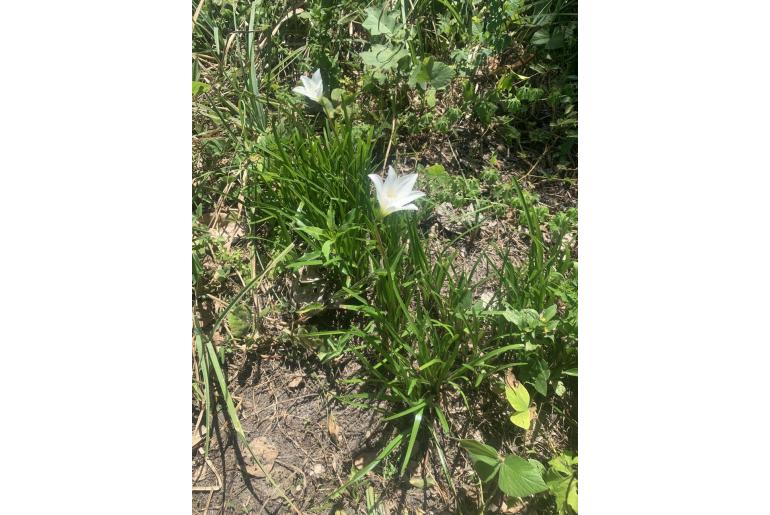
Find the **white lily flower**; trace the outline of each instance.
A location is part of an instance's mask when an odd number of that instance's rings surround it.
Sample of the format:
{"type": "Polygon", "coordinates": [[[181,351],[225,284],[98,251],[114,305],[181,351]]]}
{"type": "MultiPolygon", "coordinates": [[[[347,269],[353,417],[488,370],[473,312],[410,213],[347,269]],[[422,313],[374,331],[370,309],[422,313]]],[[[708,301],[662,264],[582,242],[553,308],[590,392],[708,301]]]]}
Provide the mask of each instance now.
{"type": "Polygon", "coordinates": [[[303,85],[293,88],[293,91],[298,94],[303,95],[312,100],[318,103],[320,103],[323,93],[323,84],[320,69],[317,69],[313,74],[311,78],[309,78],[303,75],[299,78],[303,85]]]}
{"type": "Polygon", "coordinates": [[[383,181],[377,174],[371,174],[368,176],[374,185],[380,209],[380,214],[383,218],[392,213],[402,210],[411,210],[415,211],[419,208],[411,202],[426,195],[424,192],[412,190],[419,174],[413,173],[399,177],[391,165],[389,166],[387,178],[383,181]]]}

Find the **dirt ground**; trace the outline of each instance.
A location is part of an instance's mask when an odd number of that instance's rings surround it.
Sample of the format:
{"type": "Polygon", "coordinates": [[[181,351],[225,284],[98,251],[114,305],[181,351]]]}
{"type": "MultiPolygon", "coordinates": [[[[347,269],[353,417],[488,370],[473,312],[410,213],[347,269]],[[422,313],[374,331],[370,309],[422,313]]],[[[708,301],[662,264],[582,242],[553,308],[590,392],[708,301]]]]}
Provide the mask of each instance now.
{"type": "MultiPolygon", "coordinates": [[[[367,513],[366,488],[373,487],[381,513],[438,514],[461,513],[478,513],[479,489],[469,462],[454,442],[447,442],[447,460],[458,492],[456,504],[433,451],[424,452],[418,463],[403,480],[397,477],[400,456],[396,454],[382,467],[378,467],[337,502],[327,500],[327,496],[344,483],[352,471],[371,461],[394,433],[383,434],[381,415],[374,411],[362,409],[336,401],[334,396],[356,392],[355,388],[342,384],[354,371],[349,363],[341,368],[321,367],[310,355],[302,356],[305,366],[300,366],[300,360],[280,359],[251,353],[244,356],[243,366],[233,381],[234,396],[244,430],[252,448],[274,479],[303,513],[367,513]],[[421,489],[420,480],[430,487],[421,489]]],[[[222,415],[213,423],[209,459],[204,460],[201,436],[203,417],[196,411],[193,415],[193,514],[293,513],[255,466],[222,415]]],[[[467,419],[458,432],[468,437],[480,437],[488,441],[511,439],[511,435],[490,435],[483,431],[492,427],[482,423],[474,430],[467,419]]],[[[523,504],[507,507],[499,500],[489,506],[489,512],[514,513],[538,513],[537,504],[523,504]]],[[[551,439],[553,435],[535,435],[534,438],[551,439]]],[[[462,419],[462,404],[458,403],[458,418],[462,419]]],[[[544,444],[543,454],[551,453],[544,444]]]]}

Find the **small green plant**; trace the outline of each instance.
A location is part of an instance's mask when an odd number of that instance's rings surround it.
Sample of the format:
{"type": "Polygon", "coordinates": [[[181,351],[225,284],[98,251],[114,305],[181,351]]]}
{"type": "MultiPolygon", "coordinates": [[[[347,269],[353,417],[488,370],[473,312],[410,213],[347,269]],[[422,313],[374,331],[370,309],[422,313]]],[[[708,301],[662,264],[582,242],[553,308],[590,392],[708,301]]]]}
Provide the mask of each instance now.
{"type": "Polygon", "coordinates": [[[511,422],[525,430],[529,430],[531,418],[530,403],[530,396],[525,386],[516,379],[512,372],[507,371],[505,390],[505,395],[514,412],[510,417],[511,422]]]}
{"type": "Polygon", "coordinates": [[[577,470],[578,460],[577,456],[569,452],[564,452],[549,461],[549,468],[544,476],[545,482],[554,497],[559,515],[568,515],[578,513],[577,470]]]}
{"type": "Polygon", "coordinates": [[[543,465],[533,459],[526,460],[513,454],[502,456],[493,447],[474,440],[461,440],[460,444],[467,452],[482,483],[492,484],[509,497],[515,497],[519,498],[533,495],[548,489],[542,477],[543,465]]]}

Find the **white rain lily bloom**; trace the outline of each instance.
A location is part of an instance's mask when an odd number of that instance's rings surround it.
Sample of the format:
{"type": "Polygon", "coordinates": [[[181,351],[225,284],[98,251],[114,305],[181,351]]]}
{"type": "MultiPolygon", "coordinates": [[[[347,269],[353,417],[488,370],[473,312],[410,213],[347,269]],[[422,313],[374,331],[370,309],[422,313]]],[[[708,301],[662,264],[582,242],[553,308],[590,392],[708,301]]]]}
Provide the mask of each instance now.
{"type": "Polygon", "coordinates": [[[317,69],[313,74],[311,78],[309,78],[303,75],[299,78],[303,85],[293,88],[293,91],[298,94],[303,95],[316,102],[320,103],[323,93],[323,84],[320,69],[317,69]]]}
{"type": "Polygon", "coordinates": [[[380,213],[383,218],[392,213],[402,210],[411,210],[415,211],[419,208],[411,202],[426,195],[424,192],[413,190],[418,174],[414,173],[399,177],[391,165],[389,166],[387,178],[383,181],[377,174],[371,174],[368,176],[374,185],[380,209],[380,213]]]}

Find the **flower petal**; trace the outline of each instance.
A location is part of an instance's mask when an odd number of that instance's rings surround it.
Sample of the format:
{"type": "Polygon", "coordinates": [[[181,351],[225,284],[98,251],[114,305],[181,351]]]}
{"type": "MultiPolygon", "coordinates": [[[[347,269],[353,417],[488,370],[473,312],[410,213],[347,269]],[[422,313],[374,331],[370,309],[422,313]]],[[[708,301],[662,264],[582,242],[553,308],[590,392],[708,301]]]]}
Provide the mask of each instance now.
{"type": "Polygon", "coordinates": [[[425,193],[420,191],[415,191],[406,195],[400,196],[393,202],[394,205],[401,206],[409,204],[415,200],[425,196],[425,193]]]}
{"type": "Polygon", "coordinates": [[[389,190],[390,188],[394,188],[397,184],[398,176],[393,167],[389,165],[388,169],[388,173],[386,178],[384,182],[385,190],[389,190]]]}
{"type": "Polygon", "coordinates": [[[322,79],[321,75],[320,68],[314,72],[312,76],[312,81],[316,84],[320,84],[322,87],[322,79]]]}
{"type": "Polygon", "coordinates": [[[307,91],[304,86],[297,86],[291,90],[296,93],[304,96],[308,96],[307,91]]]}
{"type": "Polygon", "coordinates": [[[300,77],[300,80],[304,86],[308,91],[312,91],[314,85],[310,78],[308,78],[308,77],[304,75],[300,77]]]}
{"type": "Polygon", "coordinates": [[[418,174],[414,173],[409,174],[399,178],[397,189],[399,196],[407,194],[412,190],[417,179],[418,174]]]}
{"type": "Polygon", "coordinates": [[[368,176],[372,182],[374,186],[378,200],[378,202],[381,202],[382,192],[383,186],[383,182],[379,175],[375,174],[369,174],[368,176]]]}
{"type": "Polygon", "coordinates": [[[392,210],[393,212],[402,210],[417,211],[418,207],[414,204],[410,204],[396,208],[392,210]]]}

